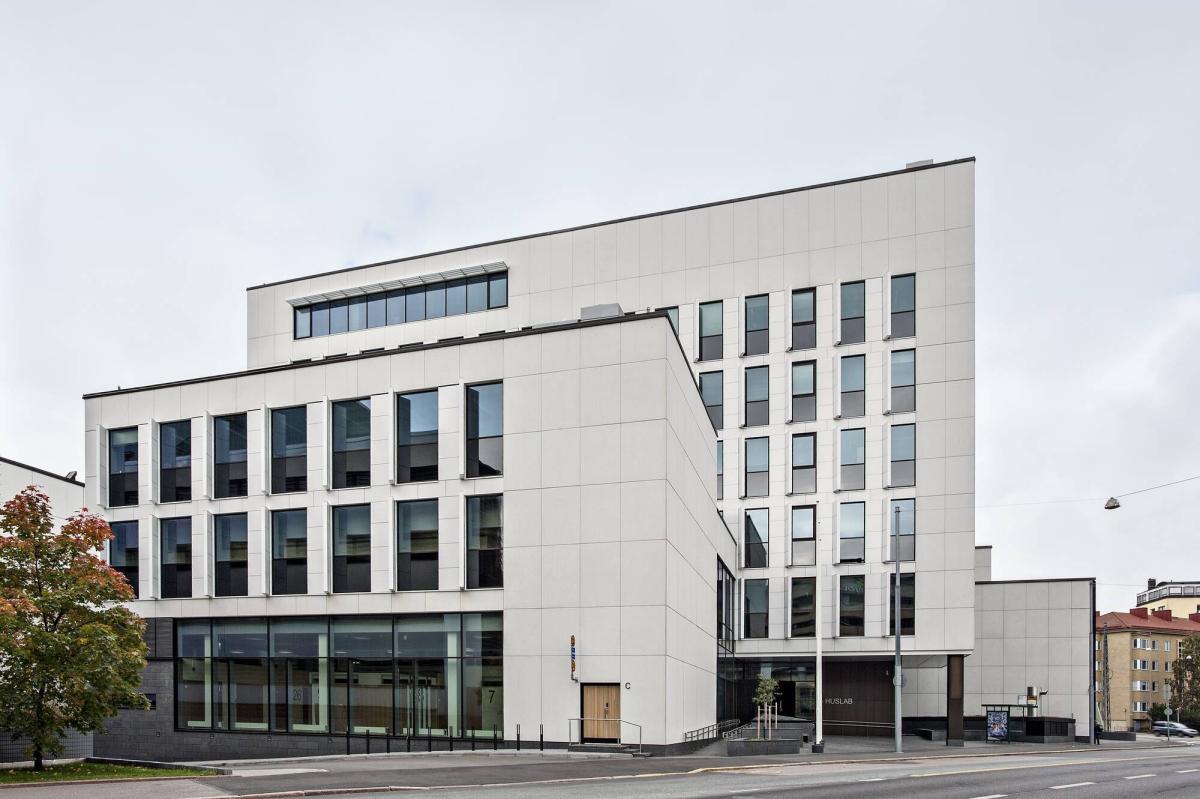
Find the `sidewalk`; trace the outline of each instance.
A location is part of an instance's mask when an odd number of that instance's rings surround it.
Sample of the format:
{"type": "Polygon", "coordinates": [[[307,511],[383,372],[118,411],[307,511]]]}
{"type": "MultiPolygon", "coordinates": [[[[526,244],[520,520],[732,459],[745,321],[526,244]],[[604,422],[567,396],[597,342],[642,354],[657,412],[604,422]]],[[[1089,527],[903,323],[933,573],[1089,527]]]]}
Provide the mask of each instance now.
{"type": "Polygon", "coordinates": [[[392,787],[426,788],[526,783],[543,781],[691,773],[798,765],[951,759],[1003,755],[1034,755],[1166,747],[1162,740],[1092,745],[989,744],[972,742],[963,747],[947,747],[942,743],[905,738],[905,754],[891,752],[891,739],[829,738],[826,753],[739,758],[701,756],[639,758],[571,756],[564,752],[392,754],[299,758],[250,761],[207,761],[203,764],[232,767],[233,775],[194,779],[79,785],[62,784],[26,788],[0,789],[0,799],[201,799],[294,791],[322,791],[392,787]]]}

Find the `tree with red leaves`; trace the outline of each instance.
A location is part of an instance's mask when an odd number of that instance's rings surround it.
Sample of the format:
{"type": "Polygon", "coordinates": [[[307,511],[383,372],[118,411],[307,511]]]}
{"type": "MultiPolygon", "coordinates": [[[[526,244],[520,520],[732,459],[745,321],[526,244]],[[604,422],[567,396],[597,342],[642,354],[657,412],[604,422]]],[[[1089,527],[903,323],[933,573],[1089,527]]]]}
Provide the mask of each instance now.
{"type": "Polygon", "coordinates": [[[141,671],[145,666],[144,621],[120,603],[133,599],[133,591],[123,577],[96,555],[113,535],[106,521],[84,509],[67,519],[56,532],[47,495],[31,485],[0,508],[0,728],[28,741],[35,770],[43,770],[43,759],[61,754],[66,730],[85,732],[102,730],[104,721],[123,708],[147,708],[146,698],[138,692],[141,671]]]}

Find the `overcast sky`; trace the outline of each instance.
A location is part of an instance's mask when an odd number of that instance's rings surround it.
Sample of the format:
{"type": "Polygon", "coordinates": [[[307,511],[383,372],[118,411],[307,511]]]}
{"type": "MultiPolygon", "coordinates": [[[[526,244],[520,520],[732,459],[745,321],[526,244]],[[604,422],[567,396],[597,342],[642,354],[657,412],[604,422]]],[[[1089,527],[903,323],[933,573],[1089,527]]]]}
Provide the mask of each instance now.
{"type": "Polygon", "coordinates": [[[83,468],[83,393],[244,368],[245,286],[296,275],[626,215],[900,168],[913,159],[977,156],[977,539],[995,545],[996,578],[1097,576],[1102,610],[1126,609],[1147,577],[1200,580],[1200,481],[1127,499],[1123,510],[1105,513],[1099,501],[997,508],[1019,502],[1098,497],[1200,474],[1200,265],[1200,47],[1200,5],[1193,3],[681,3],[47,2],[0,1],[0,454],[60,472],[83,468]]]}

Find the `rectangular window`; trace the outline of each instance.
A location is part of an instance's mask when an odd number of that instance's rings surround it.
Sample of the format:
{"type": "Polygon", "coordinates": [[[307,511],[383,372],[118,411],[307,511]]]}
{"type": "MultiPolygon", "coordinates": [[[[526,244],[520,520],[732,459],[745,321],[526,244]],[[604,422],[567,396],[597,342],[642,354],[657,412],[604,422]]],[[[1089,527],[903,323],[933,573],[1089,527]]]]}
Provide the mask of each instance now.
{"type": "Polygon", "coordinates": [[[839,579],[839,636],[863,636],[865,632],[865,577],[861,575],[841,575],[839,579]]]}
{"type": "Polygon", "coordinates": [[[332,403],[332,489],[370,486],[370,449],[371,419],[370,398],[341,401],[332,403]]]}
{"type": "Polygon", "coordinates": [[[760,366],[746,369],[744,374],[745,388],[744,410],[745,426],[761,426],[769,423],[769,374],[767,366],[760,366]]]}
{"type": "Polygon", "coordinates": [[[405,314],[406,322],[421,321],[426,318],[425,311],[425,287],[408,288],[405,294],[405,314]]]}
{"type": "Polygon", "coordinates": [[[723,500],[724,464],[724,441],[716,441],[717,468],[717,479],[716,500],[723,500]]]}
{"type": "Polygon", "coordinates": [[[186,598],[192,596],[191,517],[160,519],[160,598],[186,598]]]}
{"type": "Polygon", "coordinates": [[[796,577],[791,580],[792,589],[791,610],[791,638],[815,637],[815,577],[796,577]]]}
{"type": "Polygon", "coordinates": [[[700,305],[699,343],[700,361],[717,360],[723,358],[723,303],[719,301],[704,303],[700,305]]]}
{"type": "Polygon", "coordinates": [[[891,325],[890,334],[891,338],[903,338],[915,336],[915,274],[896,276],[891,279],[891,325]]]}
{"type": "Polygon", "coordinates": [[[839,489],[844,490],[861,490],[865,488],[865,429],[858,428],[840,431],[840,482],[839,489]]]}
{"type": "Polygon", "coordinates": [[[465,473],[468,478],[496,476],[503,473],[503,383],[498,382],[466,386],[467,429],[466,450],[467,461],[465,473]]]}
{"type": "Polygon", "coordinates": [[[768,612],[769,606],[768,579],[745,579],[744,584],[744,613],[743,638],[768,638],[768,612]]]}
{"type": "Polygon", "coordinates": [[[247,449],[247,422],[245,413],[215,417],[213,421],[214,439],[214,499],[247,495],[248,486],[247,449]]]}
{"type": "Polygon", "coordinates": [[[754,355],[767,353],[769,349],[769,296],[764,294],[745,298],[745,322],[744,326],[745,344],[745,355],[754,355]]]}
{"type": "Polygon", "coordinates": [[[865,557],[865,503],[861,502],[841,503],[839,510],[839,523],[838,527],[839,543],[839,562],[862,562],[865,557]]]}
{"type": "Polygon", "coordinates": [[[851,344],[865,342],[865,283],[861,282],[845,283],[840,285],[840,344],[851,344]]]}
{"type": "Polygon", "coordinates": [[[272,552],[271,593],[278,595],[307,593],[307,515],[305,509],[272,511],[272,552]]]}
{"type": "Polygon", "coordinates": [[[382,293],[377,293],[369,296],[367,300],[367,324],[370,329],[387,325],[386,298],[386,294],[382,293]]]}
{"type": "Polygon", "coordinates": [[[330,318],[329,303],[325,302],[315,304],[311,306],[311,335],[315,337],[328,335],[330,331],[330,318]]]}
{"type": "Polygon", "coordinates": [[[489,276],[489,292],[488,307],[493,309],[507,306],[507,272],[503,273],[494,273],[489,276]]]}
{"type": "Polygon", "coordinates": [[[486,276],[469,278],[467,284],[467,312],[475,312],[487,309],[489,289],[488,286],[488,278],[486,276]]]}
{"type": "Polygon", "coordinates": [[[899,350],[891,353],[891,413],[898,413],[915,411],[915,350],[899,350]]]}
{"type": "Polygon", "coordinates": [[[816,304],[815,289],[793,290],[791,304],[792,320],[791,349],[796,350],[810,349],[816,347],[816,321],[815,316],[816,304]]]}
{"type": "Polygon", "coordinates": [[[431,390],[397,395],[397,483],[435,481],[438,477],[438,390],[431,390]]]}
{"type": "Polygon", "coordinates": [[[844,418],[861,417],[865,415],[865,355],[841,357],[840,415],[844,418]]]}
{"type": "Polygon", "coordinates": [[[439,503],[437,499],[397,502],[397,590],[438,590],[438,567],[439,503]]]}
{"type": "Polygon", "coordinates": [[[793,435],[791,456],[792,468],[792,483],[791,490],[792,494],[815,493],[817,483],[817,472],[815,454],[816,437],[815,433],[793,435]]]}
{"type": "Polygon", "coordinates": [[[351,298],[349,301],[348,308],[349,331],[354,331],[366,329],[367,325],[367,298],[363,296],[351,298]]]}
{"type": "Polygon", "coordinates": [[[891,486],[915,486],[915,423],[904,425],[892,425],[891,430],[891,486]]]}
{"type": "Polygon", "coordinates": [[[190,420],[159,424],[160,458],[160,502],[166,503],[170,502],[191,501],[191,472],[190,468],[191,442],[191,424],[190,420]]]}
{"type": "Polygon", "coordinates": [[[759,497],[768,495],[769,487],[769,439],[765,437],[745,439],[745,497],[759,497]]]}
{"type": "Polygon", "coordinates": [[[311,318],[311,306],[299,307],[294,309],[294,339],[300,339],[308,338],[312,335],[311,318]]]}
{"type": "Polygon", "coordinates": [[[798,566],[811,566],[816,564],[816,506],[796,506],[791,509],[791,538],[792,556],[791,565],[798,566]]]}
{"type": "Polygon", "coordinates": [[[111,522],[110,525],[113,535],[109,545],[109,565],[121,574],[133,589],[135,599],[139,594],[139,529],[137,520],[136,521],[111,522]]]}
{"type": "Polygon", "coordinates": [[[386,293],[385,297],[386,309],[386,320],[388,325],[400,324],[405,322],[405,293],[403,289],[397,289],[386,293]]]}
{"type": "Polygon", "coordinates": [[[329,330],[330,334],[335,334],[347,332],[349,319],[348,316],[348,300],[344,299],[331,301],[329,305],[329,330]]]}
{"type": "Polygon", "coordinates": [[[713,426],[716,430],[721,430],[723,426],[723,372],[707,372],[699,374],[699,387],[703,403],[713,426]]]}
{"type": "Polygon", "coordinates": [[[109,444],[109,506],[114,507],[138,504],[138,431],[136,427],[110,430],[108,434],[109,444]]]}
{"type": "Polygon", "coordinates": [[[428,287],[425,291],[425,307],[426,319],[436,319],[446,316],[445,287],[444,283],[428,287]]]}
{"type": "Polygon", "coordinates": [[[307,422],[305,405],[290,408],[271,410],[271,491],[276,494],[305,491],[307,487],[307,422]]]}
{"type": "MultiPolygon", "coordinates": [[[[911,573],[900,574],[900,616],[901,636],[910,636],[915,635],[915,575],[911,573]]],[[[894,574],[888,574],[889,587],[888,626],[885,635],[894,635],[895,623],[896,580],[894,574]]]]}
{"type": "Polygon", "coordinates": [[[503,588],[503,559],[502,555],[503,523],[503,495],[483,496],[471,496],[467,498],[467,588],[503,588]]]}
{"type": "Polygon", "coordinates": [[[230,514],[214,516],[214,592],[216,596],[246,596],[248,592],[247,514],[230,514]]]}
{"type": "Polygon", "coordinates": [[[332,507],[332,530],[333,546],[332,569],[332,589],[334,593],[367,592],[371,590],[371,572],[370,505],[361,505],[332,507]]]}
{"type": "Polygon", "coordinates": [[[816,402],[816,392],[815,361],[809,361],[792,364],[791,378],[792,386],[791,415],[790,422],[804,422],[816,420],[817,409],[816,402]]]}
{"type": "Polygon", "coordinates": [[[769,528],[768,509],[748,509],[744,516],[744,568],[765,568],[768,564],[768,538],[769,528]]]}
{"type": "Polygon", "coordinates": [[[915,561],[915,499],[893,499],[888,502],[888,523],[890,531],[888,546],[890,554],[888,560],[894,562],[896,548],[898,548],[900,561],[915,561]]]}

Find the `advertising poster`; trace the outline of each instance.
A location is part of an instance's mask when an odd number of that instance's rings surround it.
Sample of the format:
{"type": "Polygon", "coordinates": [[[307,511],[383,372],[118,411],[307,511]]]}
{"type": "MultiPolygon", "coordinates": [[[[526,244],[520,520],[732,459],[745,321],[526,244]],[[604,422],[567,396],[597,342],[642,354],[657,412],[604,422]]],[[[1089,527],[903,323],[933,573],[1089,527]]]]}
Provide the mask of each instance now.
{"type": "Polygon", "coordinates": [[[1009,711],[1005,710],[989,710],[986,717],[987,729],[987,741],[1007,741],[1009,733],[1009,711]]]}

